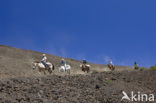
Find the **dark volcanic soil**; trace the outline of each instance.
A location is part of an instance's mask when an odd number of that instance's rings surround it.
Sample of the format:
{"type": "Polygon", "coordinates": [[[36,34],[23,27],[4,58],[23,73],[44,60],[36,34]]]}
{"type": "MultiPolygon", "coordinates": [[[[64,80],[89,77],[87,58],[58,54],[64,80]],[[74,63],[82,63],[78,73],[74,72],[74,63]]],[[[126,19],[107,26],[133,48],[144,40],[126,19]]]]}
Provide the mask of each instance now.
{"type": "Polygon", "coordinates": [[[135,71],[127,72],[129,71],[119,72],[112,72],[94,73],[90,75],[62,76],[54,75],[45,77],[35,78],[14,78],[0,81],[0,103],[128,103],[130,102],[126,101],[121,102],[122,95],[122,91],[129,93],[133,91],[137,93],[139,91],[142,93],[148,93],[146,94],[156,93],[156,71],[152,71],[148,70],[150,71],[135,71]]]}

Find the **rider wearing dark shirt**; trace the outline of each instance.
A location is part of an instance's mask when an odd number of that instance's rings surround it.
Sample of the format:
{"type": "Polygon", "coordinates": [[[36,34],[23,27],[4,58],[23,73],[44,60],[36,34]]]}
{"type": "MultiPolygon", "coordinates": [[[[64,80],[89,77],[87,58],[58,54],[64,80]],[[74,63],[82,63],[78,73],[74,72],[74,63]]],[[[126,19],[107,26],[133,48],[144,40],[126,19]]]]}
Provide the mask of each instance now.
{"type": "Polygon", "coordinates": [[[84,59],[83,58],[82,62],[85,66],[87,63],[88,62],[84,59]]]}
{"type": "Polygon", "coordinates": [[[62,58],[61,63],[64,67],[66,65],[66,61],[63,59],[62,58]]]}

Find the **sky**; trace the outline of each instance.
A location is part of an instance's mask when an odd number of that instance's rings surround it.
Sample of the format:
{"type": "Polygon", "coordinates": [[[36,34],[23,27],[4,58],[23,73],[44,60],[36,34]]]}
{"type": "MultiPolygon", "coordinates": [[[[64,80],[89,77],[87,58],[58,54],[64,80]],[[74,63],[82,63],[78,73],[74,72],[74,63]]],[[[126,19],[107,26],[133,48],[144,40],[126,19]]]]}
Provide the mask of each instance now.
{"type": "Polygon", "coordinates": [[[101,64],[107,64],[111,59],[115,65],[120,65],[133,66],[135,60],[141,66],[145,67],[149,67],[156,64],[156,5],[155,7],[156,1],[154,0],[0,0],[0,45],[6,45],[24,49],[38,51],[65,57],[66,58],[73,58],[78,60],[85,59],[90,62],[101,64]]]}

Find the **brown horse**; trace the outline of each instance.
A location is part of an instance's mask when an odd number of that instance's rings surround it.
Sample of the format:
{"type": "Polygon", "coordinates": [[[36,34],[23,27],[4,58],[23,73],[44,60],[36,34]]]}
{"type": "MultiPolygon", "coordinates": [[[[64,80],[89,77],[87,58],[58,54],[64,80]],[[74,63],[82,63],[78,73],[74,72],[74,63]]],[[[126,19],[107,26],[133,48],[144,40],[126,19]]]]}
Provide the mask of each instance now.
{"type": "Polygon", "coordinates": [[[108,68],[112,71],[116,70],[115,69],[115,66],[111,64],[108,64],[108,68]]]}
{"type": "Polygon", "coordinates": [[[87,71],[87,74],[90,70],[90,65],[86,65],[82,64],[80,66],[83,72],[84,70],[84,72],[87,71]]]}
{"type": "Polygon", "coordinates": [[[139,68],[139,67],[136,63],[134,66],[135,71],[136,70],[140,69],[139,68]]]}

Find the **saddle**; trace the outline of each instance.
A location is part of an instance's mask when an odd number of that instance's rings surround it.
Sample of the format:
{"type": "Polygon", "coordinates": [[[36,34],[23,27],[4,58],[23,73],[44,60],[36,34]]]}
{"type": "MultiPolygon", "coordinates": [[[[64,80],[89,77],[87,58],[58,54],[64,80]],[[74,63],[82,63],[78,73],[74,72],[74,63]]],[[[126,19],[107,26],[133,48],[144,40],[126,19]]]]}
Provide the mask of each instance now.
{"type": "Polygon", "coordinates": [[[46,67],[44,68],[49,68],[49,65],[48,64],[41,61],[41,63],[46,67]]]}
{"type": "Polygon", "coordinates": [[[87,67],[86,64],[82,64],[82,67],[86,68],[87,67]]]}
{"type": "Polygon", "coordinates": [[[113,68],[114,66],[112,64],[108,64],[108,67],[113,68]]]}

